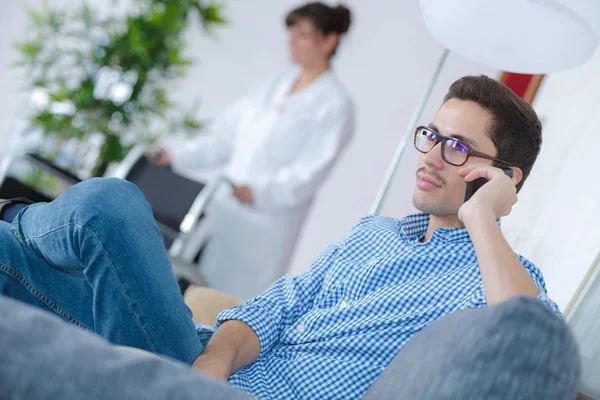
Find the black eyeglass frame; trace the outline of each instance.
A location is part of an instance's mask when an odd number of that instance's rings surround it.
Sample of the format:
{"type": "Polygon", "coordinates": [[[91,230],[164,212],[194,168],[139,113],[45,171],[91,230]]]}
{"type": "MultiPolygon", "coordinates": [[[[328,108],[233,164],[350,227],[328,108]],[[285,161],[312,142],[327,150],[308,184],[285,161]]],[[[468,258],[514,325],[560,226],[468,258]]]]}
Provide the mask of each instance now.
{"type": "Polygon", "coordinates": [[[441,142],[441,152],[443,160],[447,163],[454,166],[464,166],[471,156],[491,160],[508,167],[517,167],[512,164],[497,158],[478,151],[474,149],[470,145],[459,139],[451,137],[447,137],[442,135],[430,128],[425,126],[420,126],[415,129],[414,138],[414,146],[416,150],[424,154],[425,154],[435,148],[437,144],[441,142]],[[467,155],[464,161],[460,164],[456,164],[448,161],[445,157],[445,146],[448,141],[455,141],[467,148],[467,155]],[[435,135],[436,139],[434,144],[430,150],[426,151],[421,150],[417,145],[417,137],[420,130],[424,130],[435,135]]]}

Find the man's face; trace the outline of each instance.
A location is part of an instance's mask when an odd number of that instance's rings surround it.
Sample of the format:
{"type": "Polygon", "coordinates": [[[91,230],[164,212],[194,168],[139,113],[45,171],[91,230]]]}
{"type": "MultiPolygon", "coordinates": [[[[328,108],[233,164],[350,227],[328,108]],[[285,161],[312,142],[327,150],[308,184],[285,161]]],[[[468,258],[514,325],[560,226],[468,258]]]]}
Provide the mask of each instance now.
{"type": "MultiPolygon", "coordinates": [[[[459,176],[458,172],[462,167],[450,165],[443,160],[441,152],[441,143],[438,143],[432,150],[425,154],[419,153],[417,173],[417,183],[413,199],[414,206],[422,212],[437,216],[449,216],[456,215],[464,200],[466,184],[463,178],[459,176]]],[[[455,99],[450,99],[441,106],[429,127],[443,136],[454,137],[467,143],[475,150],[494,156],[497,151],[489,135],[489,131],[492,123],[492,116],[483,108],[474,102],[455,99]]],[[[465,165],[473,163],[483,163],[491,165],[492,161],[475,157],[470,157],[465,165]]]]}

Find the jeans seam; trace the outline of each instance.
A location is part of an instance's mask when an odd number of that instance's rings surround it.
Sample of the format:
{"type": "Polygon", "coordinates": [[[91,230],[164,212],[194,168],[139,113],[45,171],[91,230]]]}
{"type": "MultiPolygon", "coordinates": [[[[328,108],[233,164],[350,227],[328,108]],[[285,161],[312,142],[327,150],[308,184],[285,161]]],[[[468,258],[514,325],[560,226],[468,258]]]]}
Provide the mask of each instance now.
{"type": "Polygon", "coordinates": [[[35,297],[47,306],[59,316],[63,319],[76,325],[86,330],[90,330],[90,329],[58,305],[47,296],[36,288],[23,276],[10,267],[3,263],[0,263],[0,270],[17,281],[35,297]]]}
{"type": "MultiPolygon", "coordinates": [[[[56,227],[51,230],[50,230],[38,235],[28,235],[27,238],[26,238],[19,233],[19,237],[23,240],[26,241],[30,239],[37,239],[42,238],[59,230],[70,226],[75,226],[79,228],[81,228],[81,226],[75,222],[70,222],[63,225],[56,227]]],[[[16,229],[18,230],[19,224],[18,222],[15,222],[16,229]]]]}
{"type": "Polygon", "coordinates": [[[125,287],[122,282],[119,275],[110,258],[106,250],[100,241],[91,228],[86,225],[80,225],[74,222],[74,225],[80,229],[84,229],[88,231],[93,237],[97,244],[100,248],[109,265],[111,270],[115,277],[134,315],[138,325],[141,329],[143,333],[147,340],[152,352],[157,353],[155,345],[151,339],[148,335],[144,326],[139,318],[138,314],[127,292],[125,287]]]}
{"type": "Polygon", "coordinates": [[[14,220],[10,227],[14,235],[21,244],[25,246],[26,244],[22,235],[20,231],[20,226],[18,217],[14,219],[14,220]]]}
{"type": "MultiPolygon", "coordinates": [[[[42,234],[33,236],[33,235],[28,236],[27,238],[21,234],[19,220],[16,218],[11,227],[13,233],[19,242],[26,247],[34,252],[41,257],[45,259],[42,254],[35,250],[30,248],[27,242],[31,239],[37,239],[42,238],[59,230],[71,226],[81,228],[77,223],[71,222],[60,226],[53,229],[42,234]]],[[[70,249],[71,253],[75,259],[79,260],[79,265],[83,268],[83,264],[80,262],[78,257],[74,254],[73,249],[70,249]]]]}
{"type": "MultiPolygon", "coordinates": [[[[30,247],[28,241],[35,239],[45,238],[44,237],[56,232],[61,229],[73,226],[80,229],[82,228],[77,223],[71,222],[72,223],[65,224],[59,227],[53,229],[40,235],[34,236],[28,236],[26,239],[23,235],[21,239],[17,238],[23,245],[48,262],[48,260],[39,252],[35,249],[30,247]]],[[[78,260],[79,265],[83,270],[84,266],[74,252],[72,248],[68,248],[74,258],[78,260]]],[[[18,229],[18,223],[17,226],[18,229]]]]}

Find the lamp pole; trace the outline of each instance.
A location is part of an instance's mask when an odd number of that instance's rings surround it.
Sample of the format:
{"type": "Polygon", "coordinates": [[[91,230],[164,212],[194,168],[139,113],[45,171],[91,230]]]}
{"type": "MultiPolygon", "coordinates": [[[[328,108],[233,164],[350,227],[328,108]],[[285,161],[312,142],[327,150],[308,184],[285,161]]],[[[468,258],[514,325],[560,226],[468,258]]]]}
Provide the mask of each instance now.
{"type": "Polygon", "coordinates": [[[428,85],[415,109],[407,127],[406,135],[399,143],[393,158],[389,166],[383,181],[372,205],[369,213],[375,215],[379,213],[389,190],[398,166],[402,158],[407,142],[411,142],[418,120],[419,120],[427,102],[450,52],[445,48],[437,63],[436,67],[428,85]]]}

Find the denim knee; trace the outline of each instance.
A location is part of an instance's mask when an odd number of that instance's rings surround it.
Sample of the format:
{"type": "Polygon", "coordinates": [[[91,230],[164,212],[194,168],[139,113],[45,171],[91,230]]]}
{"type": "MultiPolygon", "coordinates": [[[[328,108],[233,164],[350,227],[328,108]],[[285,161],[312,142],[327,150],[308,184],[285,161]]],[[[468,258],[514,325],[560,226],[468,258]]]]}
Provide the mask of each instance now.
{"type": "Polygon", "coordinates": [[[66,195],[64,200],[70,202],[72,206],[72,211],[78,221],[85,222],[93,218],[98,218],[114,222],[121,223],[126,220],[131,223],[138,219],[152,217],[152,210],[140,189],[133,183],[117,178],[95,178],[84,181],[72,188],[66,195]]]}

